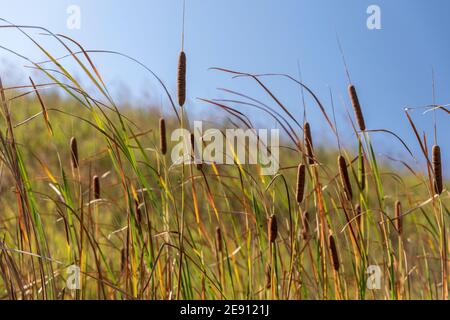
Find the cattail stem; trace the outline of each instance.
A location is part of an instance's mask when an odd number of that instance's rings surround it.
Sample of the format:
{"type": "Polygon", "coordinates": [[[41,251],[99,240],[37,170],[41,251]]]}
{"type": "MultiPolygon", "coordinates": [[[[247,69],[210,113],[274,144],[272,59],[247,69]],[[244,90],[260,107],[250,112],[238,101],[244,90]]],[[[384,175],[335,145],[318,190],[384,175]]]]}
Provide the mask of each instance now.
{"type": "Polygon", "coordinates": [[[342,186],[344,189],[346,197],[348,201],[351,201],[352,199],[353,194],[348,172],[347,165],[346,161],[344,157],[340,155],[338,158],[338,162],[339,170],[342,186]]]}

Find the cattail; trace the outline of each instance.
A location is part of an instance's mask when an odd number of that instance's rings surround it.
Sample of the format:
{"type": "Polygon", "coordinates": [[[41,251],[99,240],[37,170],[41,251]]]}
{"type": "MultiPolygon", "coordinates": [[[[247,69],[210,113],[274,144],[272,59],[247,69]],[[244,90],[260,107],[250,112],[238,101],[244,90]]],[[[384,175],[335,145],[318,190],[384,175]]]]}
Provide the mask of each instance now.
{"type": "Polygon", "coordinates": [[[78,168],[78,152],[77,141],[75,137],[72,137],[70,140],[71,159],[72,166],[74,169],[78,168]]]}
{"type": "Polygon", "coordinates": [[[302,232],[302,238],[303,240],[307,240],[309,237],[309,213],[308,211],[304,211],[302,215],[302,223],[303,227],[302,232]]]}
{"type": "Polygon", "coordinates": [[[135,199],[135,218],[138,225],[140,225],[142,221],[142,210],[141,212],[139,201],[135,199]]]}
{"type": "Polygon", "coordinates": [[[398,199],[395,203],[395,225],[399,234],[402,235],[403,229],[402,222],[402,217],[401,219],[402,212],[401,203],[398,199]]]}
{"type": "Polygon", "coordinates": [[[360,204],[356,204],[355,206],[355,210],[356,220],[358,227],[361,228],[362,224],[362,213],[360,204]]]}
{"type": "Polygon", "coordinates": [[[352,199],[353,194],[352,193],[352,189],[348,173],[346,161],[344,157],[340,155],[338,158],[338,163],[341,181],[343,187],[347,198],[347,200],[351,201],[352,199]]]}
{"type": "Polygon", "coordinates": [[[93,178],[94,196],[94,198],[95,200],[100,199],[100,183],[99,178],[96,174],[93,178]]]}
{"type": "Polygon", "coordinates": [[[218,226],[216,229],[216,236],[217,248],[218,252],[223,252],[223,248],[222,237],[221,230],[218,226]]]}
{"type": "Polygon", "coordinates": [[[271,287],[272,278],[271,273],[271,266],[268,264],[267,263],[265,272],[266,278],[266,289],[270,289],[271,287]]]}
{"type": "Polygon", "coordinates": [[[338,254],[337,249],[334,238],[330,233],[329,238],[329,247],[331,251],[331,254],[333,267],[335,271],[339,271],[340,264],[338,254]]]}
{"type": "Polygon", "coordinates": [[[272,215],[269,219],[268,227],[269,241],[270,243],[274,243],[276,239],[278,231],[276,216],[274,215],[272,215]]]}
{"type": "Polygon", "coordinates": [[[432,159],[433,169],[435,181],[434,186],[435,186],[435,190],[437,194],[441,194],[443,190],[442,168],[441,163],[441,155],[440,148],[438,145],[434,145],[432,151],[432,159]]]}
{"type": "Polygon", "coordinates": [[[159,122],[160,138],[160,149],[162,154],[165,155],[167,152],[167,148],[166,131],[166,127],[164,118],[160,118],[159,122]]]}
{"type": "Polygon", "coordinates": [[[121,271],[124,272],[127,266],[127,263],[126,250],[127,249],[123,248],[121,250],[121,271]]]}
{"type": "Polygon", "coordinates": [[[359,159],[359,170],[360,186],[361,190],[364,190],[365,188],[366,177],[365,176],[365,163],[364,158],[362,155],[362,145],[360,141],[359,143],[359,148],[361,156],[359,159]]]}
{"type": "Polygon", "coordinates": [[[306,147],[306,151],[308,159],[308,163],[310,164],[314,164],[314,163],[313,143],[311,133],[310,126],[308,122],[307,121],[304,125],[304,135],[306,147]]]}
{"type": "Polygon", "coordinates": [[[186,56],[184,52],[185,51],[181,51],[179,56],[178,69],[178,78],[177,82],[178,92],[178,98],[179,106],[181,107],[184,105],[186,97],[186,56]]]}
{"type": "Polygon", "coordinates": [[[300,204],[303,200],[304,195],[305,179],[305,166],[304,164],[300,164],[298,167],[297,181],[296,196],[297,203],[299,203],[300,204]]]}
{"type": "Polygon", "coordinates": [[[359,100],[356,91],[355,87],[353,85],[349,85],[348,89],[351,101],[355,114],[358,125],[361,131],[365,131],[366,128],[359,100]]]}

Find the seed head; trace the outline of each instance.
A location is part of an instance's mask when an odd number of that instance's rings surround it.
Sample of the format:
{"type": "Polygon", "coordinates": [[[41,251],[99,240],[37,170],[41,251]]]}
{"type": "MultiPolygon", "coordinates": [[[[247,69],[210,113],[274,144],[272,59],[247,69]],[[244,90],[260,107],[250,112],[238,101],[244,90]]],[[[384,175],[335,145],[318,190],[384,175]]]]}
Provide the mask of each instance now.
{"type": "Polygon", "coordinates": [[[305,180],[305,166],[304,164],[300,164],[298,167],[297,181],[296,190],[296,199],[299,204],[303,201],[304,194],[305,180]]]}
{"type": "Polygon", "coordinates": [[[341,182],[345,192],[347,200],[350,201],[352,200],[352,189],[349,177],[346,161],[344,157],[340,155],[338,158],[339,173],[340,173],[341,182]]]}
{"type": "Polygon", "coordinates": [[[366,128],[365,123],[360,104],[356,91],[355,87],[353,85],[349,85],[348,89],[351,101],[355,114],[356,119],[359,127],[361,131],[365,131],[366,128]]]}
{"type": "Polygon", "coordinates": [[[269,241],[270,243],[274,243],[276,239],[278,231],[276,215],[272,215],[269,219],[268,227],[269,241]]]}

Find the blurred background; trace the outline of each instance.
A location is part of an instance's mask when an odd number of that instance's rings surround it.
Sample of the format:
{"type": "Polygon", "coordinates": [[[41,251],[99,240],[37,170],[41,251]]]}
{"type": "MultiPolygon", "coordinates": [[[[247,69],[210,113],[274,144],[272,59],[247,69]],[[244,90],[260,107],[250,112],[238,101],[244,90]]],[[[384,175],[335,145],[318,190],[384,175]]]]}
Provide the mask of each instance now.
{"type": "MultiPolygon", "coordinates": [[[[450,60],[447,55],[450,47],[448,16],[450,2],[443,0],[427,1],[347,0],[343,1],[325,0],[213,0],[186,0],[185,49],[187,56],[188,101],[185,107],[198,118],[214,115],[217,110],[198,100],[229,97],[217,88],[232,89],[274,106],[273,100],[253,81],[247,78],[232,79],[232,75],[208,69],[218,67],[253,73],[284,73],[299,78],[316,93],[331,114],[330,89],[333,95],[338,128],[346,147],[346,138],[354,135],[346,112],[350,107],[347,91],[347,77],[337,39],[339,37],[352,81],[357,87],[368,129],[389,129],[401,136],[424,164],[419,147],[404,112],[404,107],[419,107],[435,103],[445,105],[450,102],[450,60]],[[369,29],[367,23],[373,12],[367,11],[372,4],[379,8],[381,29],[369,29]]],[[[32,25],[45,27],[55,33],[65,34],[91,50],[113,50],[132,56],[151,68],[166,84],[170,92],[175,94],[177,61],[181,46],[182,16],[183,4],[181,0],[136,0],[132,1],[106,0],[71,0],[9,1],[1,0],[2,18],[16,25],[32,25]]],[[[149,73],[134,63],[121,57],[102,53],[93,53],[91,56],[117,101],[139,107],[162,103],[161,112],[170,115],[172,111],[160,85],[149,73]]],[[[41,61],[46,59],[31,41],[14,28],[0,28],[0,73],[8,85],[28,84],[26,76],[30,73],[29,63],[8,50],[12,50],[34,61],[41,61]]],[[[434,141],[434,124],[437,124],[437,142],[441,145],[444,161],[444,173],[450,158],[449,115],[441,111],[424,113],[425,109],[414,109],[411,114],[421,133],[426,132],[430,148],[434,141]]],[[[262,80],[299,120],[303,121],[303,107],[301,93],[297,84],[282,78],[268,77],[262,80]]],[[[325,145],[334,138],[321,113],[308,95],[305,100],[308,118],[311,123],[316,143],[325,145]]],[[[380,153],[404,159],[407,153],[400,143],[388,136],[379,133],[373,135],[380,153]]],[[[36,30],[27,31],[56,57],[66,53],[56,41],[36,30]]],[[[273,120],[255,110],[247,109],[248,113],[258,126],[271,128],[277,126],[273,120]]]]}

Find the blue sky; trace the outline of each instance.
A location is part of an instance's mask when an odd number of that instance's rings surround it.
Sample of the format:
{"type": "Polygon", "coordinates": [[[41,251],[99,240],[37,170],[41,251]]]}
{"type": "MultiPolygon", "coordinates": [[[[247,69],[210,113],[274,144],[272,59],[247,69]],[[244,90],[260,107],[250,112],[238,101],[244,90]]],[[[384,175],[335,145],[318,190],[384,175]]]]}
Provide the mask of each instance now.
{"type": "MultiPolygon", "coordinates": [[[[333,92],[339,128],[344,137],[349,127],[345,109],[349,103],[346,91],[347,81],[335,34],[339,34],[353,83],[357,86],[368,128],[373,129],[385,128],[396,132],[418,153],[419,148],[404,114],[404,106],[419,106],[432,103],[432,69],[434,69],[436,102],[440,104],[450,103],[450,61],[448,57],[450,46],[448,14],[450,10],[450,2],[443,0],[426,1],[394,0],[278,0],[186,0],[185,50],[188,58],[188,109],[200,117],[206,109],[210,114],[217,111],[197,101],[195,97],[212,98],[227,97],[216,89],[222,87],[240,91],[274,106],[274,102],[250,79],[231,79],[230,75],[207,69],[214,66],[255,73],[284,73],[297,76],[299,60],[304,82],[316,92],[330,112],[329,87],[333,92]],[[367,7],[374,4],[381,8],[381,30],[369,30],[366,25],[367,7]]],[[[120,51],[141,60],[162,78],[171,91],[175,93],[176,63],[181,44],[182,0],[139,0],[129,1],[107,0],[70,0],[10,1],[0,0],[2,10],[1,17],[16,24],[39,25],[74,38],[88,49],[102,49],[120,51]],[[68,16],[66,10],[69,5],[78,5],[81,10],[81,29],[69,30],[66,24],[68,16]]],[[[144,95],[157,102],[163,99],[165,112],[171,112],[156,81],[139,67],[119,57],[96,54],[93,59],[116,95],[123,98],[124,87],[131,88],[134,97],[144,95]]],[[[301,120],[302,110],[298,87],[285,79],[266,78],[265,82],[288,108],[301,120]]],[[[34,46],[16,31],[3,29],[0,33],[0,45],[16,50],[35,60],[43,59],[34,46]]],[[[446,164],[450,160],[449,115],[437,112],[438,138],[446,164]]],[[[307,99],[308,118],[319,140],[330,140],[330,132],[315,105],[307,99]]],[[[400,144],[375,133],[377,151],[410,161],[400,144]]],[[[427,134],[430,146],[433,142],[433,112],[423,114],[422,109],[411,113],[418,127],[427,134]]],[[[27,72],[22,63],[6,52],[0,51],[3,73],[17,67],[23,75],[27,72]]],[[[262,114],[253,112],[251,118],[261,125],[274,126],[274,122],[262,114]]],[[[63,52],[54,42],[32,31],[55,54],[63,52]]],[[[13,77],[9,82],[22,81],[13,77]]]]}

